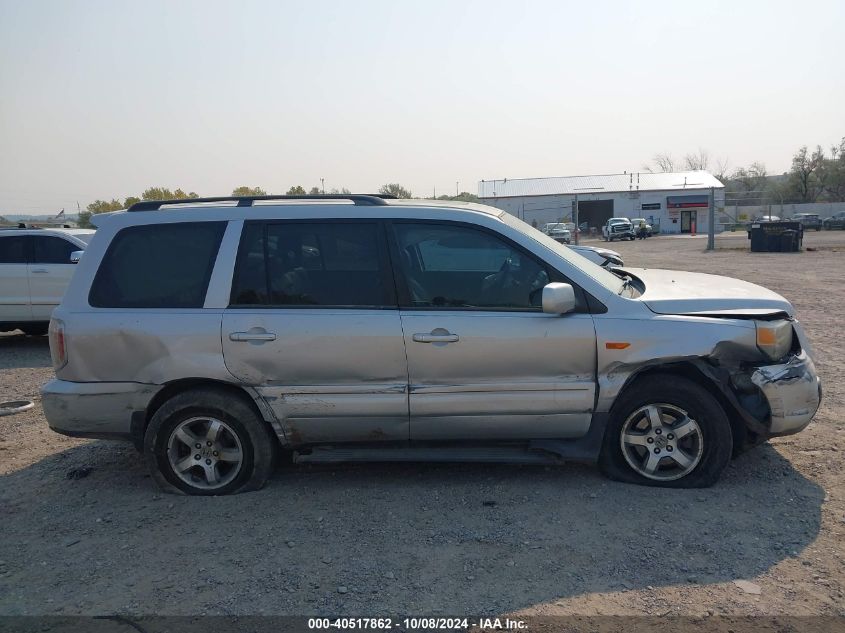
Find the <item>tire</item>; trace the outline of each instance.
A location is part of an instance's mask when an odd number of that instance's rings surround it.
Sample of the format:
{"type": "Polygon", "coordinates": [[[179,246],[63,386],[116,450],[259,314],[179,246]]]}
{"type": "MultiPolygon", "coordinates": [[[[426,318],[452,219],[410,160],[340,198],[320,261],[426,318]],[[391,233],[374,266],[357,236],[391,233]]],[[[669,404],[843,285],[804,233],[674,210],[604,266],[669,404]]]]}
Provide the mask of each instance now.
{"type": "Polygon", "coordinates": [[[605,433],[599,464],[603,472],[612,479],[636,484],[673,488],[698,488],[710,486],[716,482],[731,459],[733,448],[733,439],[729,420],[719,402],[702,386],[688,379],[676,376],[657,374],[637,380],[621,394],[612,409],[605,433]],[[659,410],[658,425],[663,433],[648,425],[649,414],[642,411],[647,407],[647,411],[659,410]],[[670,439],[675,428],[690,434],[670,439]],[[684,467],[674,460],[680,456],[689,463],[684,467]],[[632,441],[628,443],[623,441],[623,430],[632,441]],[[653,469],[650,475],[643,474],[649,465],[653,469]],[[688,419],[683,423],[684,412],[688,419]],[[663,452],[659,458],[654,454],[663,452]]]}
{"type": "Polygon", "coordinates": [[[22,326],[19,329],[29,336],[42,336],[47,334],[48,330],[48,324],[35,323],[37,324],[34,324],[22,326]]]}
{"type": "Polygon", "coordinates": [[[178,394],[163,404],[152,417],[144,437],[145,460],[152,477],[161,488],[170,493],[194,495],[221,495],[258,490],[264,485],[272,473],[278,441],[269,427],[259,416],[245,397],[233,392],[215,388],[198,388],[178,394]],[[179,470],[177,464],[187,464],[186,468],[179,470]],[[191,437],[190,444],[184,440],[191,437]]]}

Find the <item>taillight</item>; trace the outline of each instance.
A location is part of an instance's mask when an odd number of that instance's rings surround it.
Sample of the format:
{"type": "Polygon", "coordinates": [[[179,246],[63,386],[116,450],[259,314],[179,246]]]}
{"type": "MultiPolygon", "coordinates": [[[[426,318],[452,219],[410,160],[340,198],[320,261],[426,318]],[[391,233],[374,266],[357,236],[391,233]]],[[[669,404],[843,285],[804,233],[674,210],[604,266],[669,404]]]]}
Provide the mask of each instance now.
{"type": "Polygon", "coordinates": [[[49,341],[51,356],[54,368],[57,371],[67,364],[67,354],[64,322],[59,319],[52,318],[50,322],[49,327],[49,341]]]}

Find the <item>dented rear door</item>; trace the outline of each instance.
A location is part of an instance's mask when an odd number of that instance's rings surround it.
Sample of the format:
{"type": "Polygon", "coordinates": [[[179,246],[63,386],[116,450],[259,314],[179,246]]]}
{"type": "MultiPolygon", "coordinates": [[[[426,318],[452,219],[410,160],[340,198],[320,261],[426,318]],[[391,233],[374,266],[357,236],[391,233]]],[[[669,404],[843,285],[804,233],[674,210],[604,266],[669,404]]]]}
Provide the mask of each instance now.
{"type": "Polygon", "coordinates": [[[407,368],[401,325],[387,259],[383,227],[376,221],[347,221],[339,220],[246,222],[234,275],[231,306],[224,312],[221,333],[226,366],[234,376],[257,389],[273,409],[292,444],[341,441],[369,442],[407,440],[409,435],[407,368]]]}

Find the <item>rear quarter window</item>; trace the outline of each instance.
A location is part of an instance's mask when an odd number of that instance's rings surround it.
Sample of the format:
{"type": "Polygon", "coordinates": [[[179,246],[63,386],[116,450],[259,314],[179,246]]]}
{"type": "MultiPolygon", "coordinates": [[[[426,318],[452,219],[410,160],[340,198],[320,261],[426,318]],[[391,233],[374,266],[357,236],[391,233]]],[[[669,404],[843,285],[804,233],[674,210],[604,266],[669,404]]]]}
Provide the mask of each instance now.
{"type": "Polygon", "coordinates": [[[121,229],[113,239],[100,265],[89,294],[89,303],[92,307],[109,308],[199,308],[203,306],[208,285],[224,230],[227,222],[192,222],[138,226],[121,229]]]}

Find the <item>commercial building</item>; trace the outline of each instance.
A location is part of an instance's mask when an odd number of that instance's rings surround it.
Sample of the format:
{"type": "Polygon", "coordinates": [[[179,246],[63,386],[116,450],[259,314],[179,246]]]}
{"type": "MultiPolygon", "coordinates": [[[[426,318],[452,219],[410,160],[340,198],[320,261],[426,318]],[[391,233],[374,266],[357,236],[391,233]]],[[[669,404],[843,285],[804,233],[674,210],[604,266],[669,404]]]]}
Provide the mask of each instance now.
{"type": "Polygon", "coordinates": [[[548,222],[573,221],[573,212],[577,201],[579,223],[599,229],[609,217],[645,218],[663,233],[705,233],[708,229],[708,214],[711,191],[714,199],[716,223],[715,231],[720,231],[724,207],[724,185],[706,170],[664,173],[628,173],[604,175],[517,179],[484,180],[479,183],[478,194],[483,203],[505,210],[531,224],[539,227],[548,222]]]}

